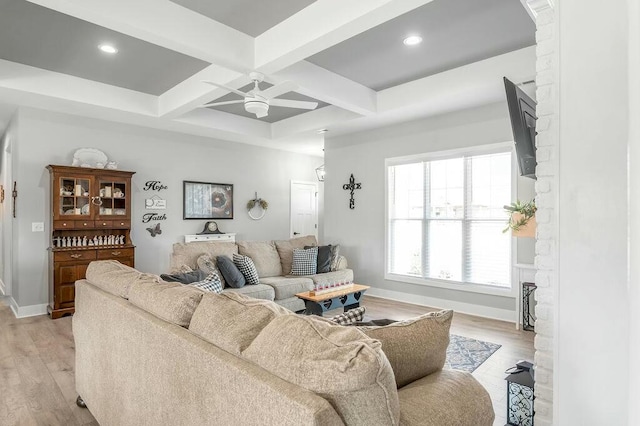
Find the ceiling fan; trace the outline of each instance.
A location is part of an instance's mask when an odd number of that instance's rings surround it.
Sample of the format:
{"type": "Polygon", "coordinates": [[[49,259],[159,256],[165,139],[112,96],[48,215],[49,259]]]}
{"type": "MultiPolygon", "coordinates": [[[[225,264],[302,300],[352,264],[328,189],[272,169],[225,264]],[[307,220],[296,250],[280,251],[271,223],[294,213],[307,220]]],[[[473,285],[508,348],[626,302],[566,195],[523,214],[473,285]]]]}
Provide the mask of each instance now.
{"type": "Polygon", "coordinates": [[[203,82],[229,91],[244,97],[244,99],[238,100],[208,103],[202,106],[206,107],[244,103],[245,111],[255,114],[258,119],[267,116],[270,105],[271,106],[312,110],[316,108],[319,103],[313,102],[284,99],[276,99],[278,96],[296,89],[297,85],[290,81],[285,81],[277,84],[265,90],[260,90],[259,85],[264,79],[264,74],[256,72],[252,72],[248,75],[254,84],[254,88],[246,93],[233,88],[210,81],[203,82]]]}

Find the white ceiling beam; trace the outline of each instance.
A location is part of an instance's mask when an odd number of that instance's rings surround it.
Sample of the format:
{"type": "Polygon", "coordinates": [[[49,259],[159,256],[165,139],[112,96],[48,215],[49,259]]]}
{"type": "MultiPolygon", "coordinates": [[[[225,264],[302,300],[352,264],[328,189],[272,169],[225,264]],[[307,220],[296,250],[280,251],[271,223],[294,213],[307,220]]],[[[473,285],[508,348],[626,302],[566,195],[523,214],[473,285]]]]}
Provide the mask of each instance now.
{"type": "Polygon", "coordinates": [[[254,38],[167,0],[28,0],[28,1],[130,36],[212,63],[240,72],[246,72],[254,68],[254,38]]]}
{"type": "Polygon", "coordinates": [[[366,115],[375,113],[377,109],[377,95],[374,90],[306,61],[301,61],[273,75],[269,79],[272,84],[287,80],[295,82],[299,87],[296,92],[315,98],[333,105],[359,114],[366,115]]]}
{"type": "Polygon", "coordinates": [[[462,101],[466,98],[481,98],[487,94],[504,97],[504,88],[503,77],[506,76],[516,83],[531,80],[535,77],[535,63],[536,57],[535,46],[525,48],[504,54],[420,79],[416,80],[378,92],[378,112],[383,113],[394,110],[403,109],[411,109],[417,106],[429,104],[437,104],[442,101],[456,98],[462,101]]]}
{"type": "Polygon", "coordinates": [[[260,141],[264,142],[270,139],[271,135],[271,127],[270,123],[257,120],[246,117],[225,112],[206,108],[198,108],[174,120],[174,121],[200,127],[209,128],[213,128],[238,135],[249,136],[257,140],[256,142],[260,141]]]}
{"type": "Polygon", "coordinates": [[[251,82],[247,74],[243,74],[215,65],[210,66],[183,81],[158,97],[158,112],[159,116],[171,119],[177,117],[224,95],[229,92],[219,88],[203,83],[204,80],[212,81],[220,84],[224,84],[235,88],[239,88],[251,82]]]}
{"type": "Polygon", "coordinates": [[[271,135],[273,139],[277,139],[289,137],[307,132],[316,132],[321,129],[327,128],[330,130],[332,126],[336,123],[361,117],[362,115],[330,105],[325,107],[276,122],[271,125],[271,135]]]}
{"type": "Polygon", "coordinates": [[[272,74],[369,29],[432,1],[427,0],[318,0],[256,38],[255,43],[255,68],[266,74],[272,74]]]}
{"type": "Polygon", "coordinates": [[[157,97],[131,90],[42,69],[0,59],[0,88],[34,94],[48,98],[51,102],[57,99],[71,101],[105,108],[114,109],[147,116],[157,116],[157,97]]]}

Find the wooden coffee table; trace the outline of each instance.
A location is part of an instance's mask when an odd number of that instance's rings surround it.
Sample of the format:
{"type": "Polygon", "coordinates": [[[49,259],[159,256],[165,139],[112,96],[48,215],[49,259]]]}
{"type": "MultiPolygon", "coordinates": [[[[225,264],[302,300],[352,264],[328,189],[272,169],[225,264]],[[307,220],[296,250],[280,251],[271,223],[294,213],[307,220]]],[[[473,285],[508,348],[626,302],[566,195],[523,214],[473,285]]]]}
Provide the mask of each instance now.
{"type": "Polygon", "coordinates": [[[296,297],[304,300],[305,304],[305,314],[310,315],[317,315],[322,316],[325,311],[343,307],[345,312],[349,310],[360,306],[360,302],[366,290],[370,288],[370,286],[355,284],[348,288],[318,295],[311,295],[309,291],[296,294],[296,297]]]}

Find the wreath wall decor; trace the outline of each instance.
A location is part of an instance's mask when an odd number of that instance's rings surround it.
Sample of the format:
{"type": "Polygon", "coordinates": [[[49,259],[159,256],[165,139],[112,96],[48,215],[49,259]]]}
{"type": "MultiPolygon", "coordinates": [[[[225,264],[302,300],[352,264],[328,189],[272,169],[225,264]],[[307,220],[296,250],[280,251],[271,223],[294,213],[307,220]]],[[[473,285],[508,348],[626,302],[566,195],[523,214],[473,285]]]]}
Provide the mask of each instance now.
{"type": "Polygon", "coordinates": [[[256,191],[255,198],[248,201],[246,205],[249,217],[254,220],[259,220],[263,218],[269,205],[267,201],[258,197],[256,191]]]}

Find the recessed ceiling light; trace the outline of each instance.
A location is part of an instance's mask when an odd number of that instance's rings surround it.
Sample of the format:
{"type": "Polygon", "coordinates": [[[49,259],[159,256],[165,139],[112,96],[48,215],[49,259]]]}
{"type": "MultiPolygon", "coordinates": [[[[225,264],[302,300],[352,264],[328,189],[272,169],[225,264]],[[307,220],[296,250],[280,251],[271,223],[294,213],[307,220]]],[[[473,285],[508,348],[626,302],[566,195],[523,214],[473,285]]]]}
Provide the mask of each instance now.
{"type": "Polygon", "coordinates": [[[403,41],[403,43],[408,46],[412,46],[420,44],[422,41],[422,37],[421,37],[417,35],[407,36],[403,41]]]}
{"type": "Polygon", "coordinates": [[[102,51],[102,52],[110,54],[116,54],[118,51],[119,50],[112,45],[108,44],[102,44],[97,47],[102,51]]]}
{"type": "Polygon", "coordinates": [[[322,134],[328,132],[328,129],[324,128],[325,129],[321,129],[317,130],[317,132],[318,134],[322,134]]]}

